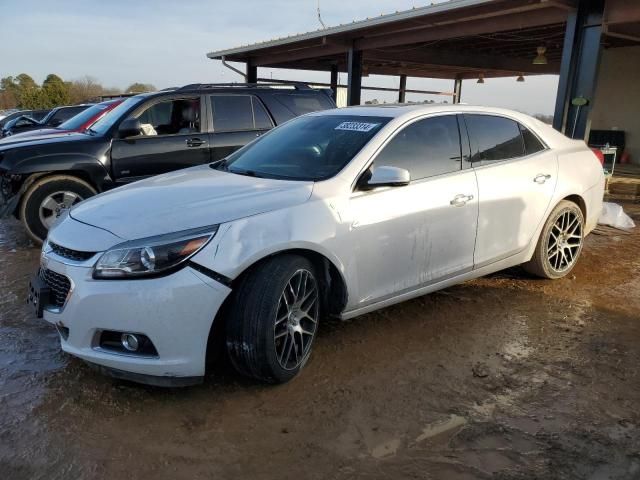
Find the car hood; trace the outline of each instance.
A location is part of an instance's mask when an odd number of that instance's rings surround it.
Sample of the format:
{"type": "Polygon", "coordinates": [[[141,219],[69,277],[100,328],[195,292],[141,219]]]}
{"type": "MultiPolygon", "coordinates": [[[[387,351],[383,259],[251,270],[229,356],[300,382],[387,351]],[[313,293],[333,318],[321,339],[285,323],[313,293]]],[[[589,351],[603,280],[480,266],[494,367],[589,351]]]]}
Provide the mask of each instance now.
{"type": "Polygon", "coordinates": [[[70,211],[70,216],[79,221],[108,231],[125,240],[130,240],[229,222],[241,218],[300,204],[308,200],[313,188],[313,182],[288,181],[258,178],[217,171],[205,165],[161,175],[133,183],[99,195],[80,203],[70,211]]]}
{"type": "Polygon", "coordinates": [[[35,130],[13,135],[0,139],[0,151],[8,148],[28,146],[37,146],[47,144],[90,140],[92,137],[86,134],[74,132],[68,132],[57,130],[53,130],[57,133],[40,134],[41,130],[35,130]]]}

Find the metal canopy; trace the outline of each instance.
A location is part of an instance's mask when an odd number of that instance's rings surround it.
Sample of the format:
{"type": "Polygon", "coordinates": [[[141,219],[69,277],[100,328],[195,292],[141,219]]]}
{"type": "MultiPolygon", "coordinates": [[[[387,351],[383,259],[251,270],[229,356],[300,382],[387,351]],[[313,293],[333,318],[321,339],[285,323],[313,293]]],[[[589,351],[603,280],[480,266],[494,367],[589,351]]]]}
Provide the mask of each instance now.
{"type": "Polygon", "coordinates": [[[453,0],[448,2],[383,16],[354,23],[247,46],[208,53],[208,58],[247,63],[251,66],[323,71],[331,71],[332,67],[344,72],[348,70],[349,51],[362,52],[362,74],[405,75],[416,77],[461,79],[478,77],[479,73],[489,77],[559,73],[566,19],[569,12],[574,9],[574,0],[453,0]],[[546,47],[547,65],[532,65],[538,46],[546,47]]]}

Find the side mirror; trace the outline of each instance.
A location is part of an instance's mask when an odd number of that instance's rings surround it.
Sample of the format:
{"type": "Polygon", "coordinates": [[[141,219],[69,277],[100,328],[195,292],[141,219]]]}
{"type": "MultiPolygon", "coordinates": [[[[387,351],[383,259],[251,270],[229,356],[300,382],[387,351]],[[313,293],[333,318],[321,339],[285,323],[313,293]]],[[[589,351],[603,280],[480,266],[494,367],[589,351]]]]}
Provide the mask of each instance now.
{"type": "Polygon", "coordinates": [[[405,169],[388,166],[379,166],[381,167],[376,167],[370,177],[364,185],[365,189],[371,189],[379,187],[395,187],[408,185],[410,181],[410,173],[405,169]]]}
{"type": "Polygon", "coordinates": [[[139,119],[133,118],[127,118],[120,123],[118,130],[118,138],[125,138],[140,135],[142,130],[141,125],[139,119]]]}

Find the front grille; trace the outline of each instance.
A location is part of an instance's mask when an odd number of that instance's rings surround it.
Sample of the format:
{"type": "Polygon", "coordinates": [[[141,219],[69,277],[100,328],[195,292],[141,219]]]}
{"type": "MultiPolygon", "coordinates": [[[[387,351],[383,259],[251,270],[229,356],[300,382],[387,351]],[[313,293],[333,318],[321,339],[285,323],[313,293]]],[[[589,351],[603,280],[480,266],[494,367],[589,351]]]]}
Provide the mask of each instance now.
{"type": "Polygon", "coordinates": [[[96,252],[88,252],[73,250],[59,245],[52,242],[49,242],[48,244],[54,253],[60,256],[71,260],[80,261],[84,261],[89,259],[94,256],[96,252]]]}
{"type": "Polygon", "coordinates": [[[45,268],[41,268],[39,272],[40,279],[50,288],[50,304],[57,307],[63,307],[65,303],[71,287],[71,283],[68,277],[45,268]]]}

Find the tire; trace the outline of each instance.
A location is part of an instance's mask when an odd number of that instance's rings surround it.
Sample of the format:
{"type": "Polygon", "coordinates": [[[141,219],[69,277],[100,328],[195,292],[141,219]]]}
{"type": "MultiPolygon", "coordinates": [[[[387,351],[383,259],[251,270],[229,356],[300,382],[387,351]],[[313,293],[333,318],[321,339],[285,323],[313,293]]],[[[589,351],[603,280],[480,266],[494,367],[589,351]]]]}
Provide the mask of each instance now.
{"type": "Polygon", "coordinates": [[[68,208],[96,194],[96,190],[86,182],[76,177],[64,175],[55,175],[42,178],[34,182],[27,190],[22,200],[19,214],[26,231],[36,244],[41,244],[46,237],[51,224],[59,214],[62,206],[68,208]],[[50,207],[57,203],[58,211],[50,207]],[[65,202],[72,203],[67,206],[65,202]]]}
{"type": "Polygon", "coordinates": [[[284,383],[296,376],[308,360],[317,329],[320,313],[321,288],[313,264],[304,257],[286,254],[266,260],[244,278],[236,292],[227,323],[227,350],[232,364],[238,373],[266,383],[284,383]]]}
{"type": "Polygon", "coordinates": [[[584,236],[584,216],[579,206],[572,202],[563,199],[553,210],[546,221],[539,238],[532,259],[523,265],[526,271],[538,277],[549,279],[559,279],[570,273],[575,266],[582,251],[584,236]]]}

